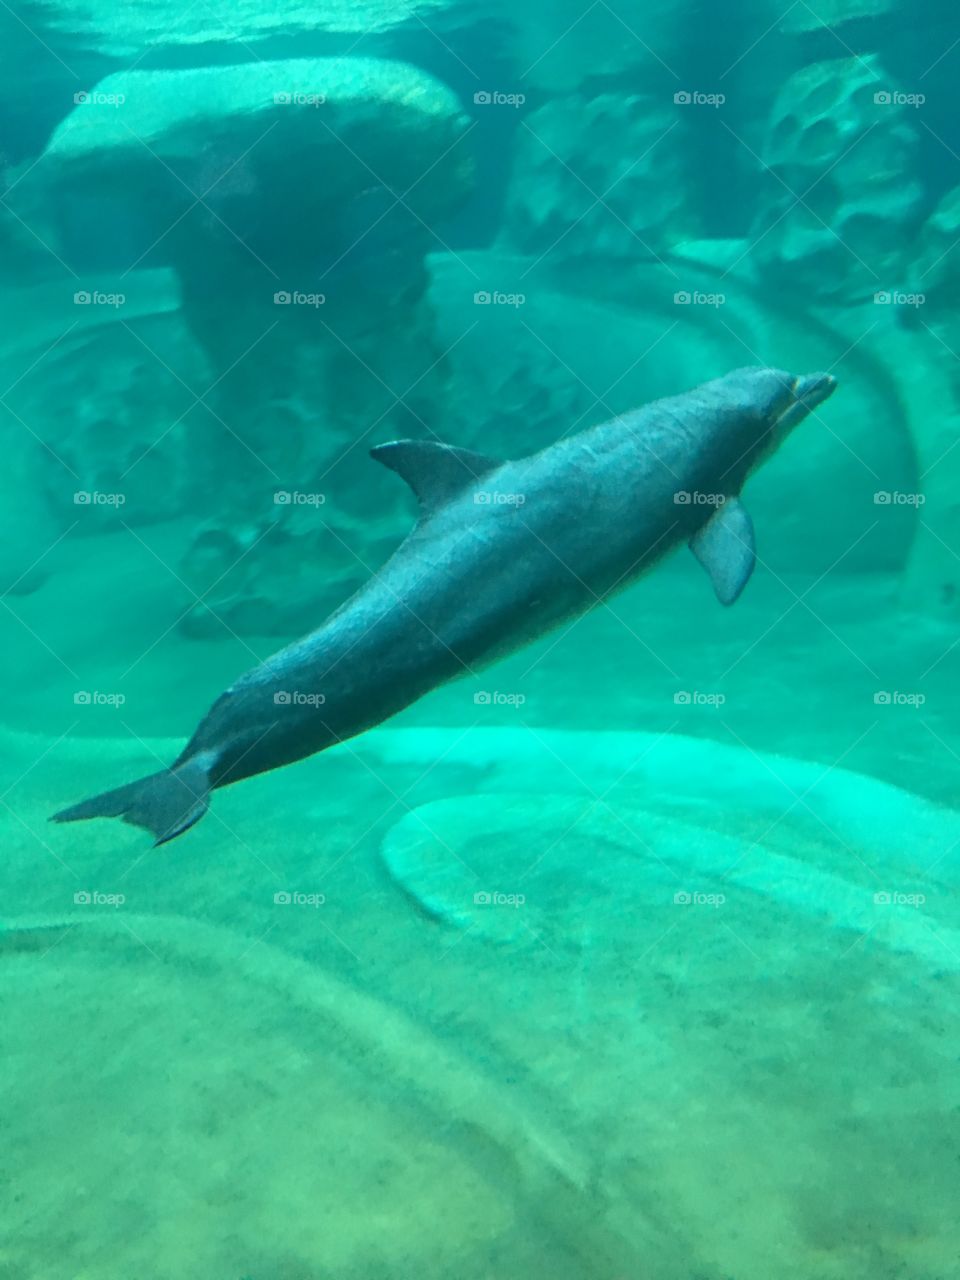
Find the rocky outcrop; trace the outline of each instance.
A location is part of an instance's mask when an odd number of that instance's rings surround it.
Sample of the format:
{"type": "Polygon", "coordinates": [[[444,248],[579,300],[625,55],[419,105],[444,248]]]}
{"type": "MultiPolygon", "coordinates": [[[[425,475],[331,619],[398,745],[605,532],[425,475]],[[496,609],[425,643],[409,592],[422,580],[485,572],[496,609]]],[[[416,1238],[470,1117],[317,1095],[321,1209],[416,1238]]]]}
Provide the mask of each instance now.
{"type": "Polygon", "coordinates": [[[34,0],[32,19],[45,35],[72,48],[80,47],[121,59],[163,46],[200,46],[231,42],[245,49],[268,38],[303,36],[312,33],[353,34],[359,36],[386,31],[407,23],[438,21],[451,6],[450,0],[325,0],[321,5],[305,3],[301,0],[278,0],[266,6],[253,0],[217,0],[201,5],[180,5],[162,0],[130,0],[119,7],[106,0],[34,0]]]}
{"type": "MultiPolygon", "coordinates": [[[[453,92],[424,72],[402,63],[348,58],[269,62],[181,71],[130,71],[104,79],[55,130],[27,193],[56,211],[63,253],[73,245],[75,209],[94,194],[108,228],[100,252],[140,260],[170,264],[179,283],[180,314],[131,328],[123,305],[72,307],[63,292],[64,327],[101,319],[95,335],[65,344],[55,358],[58,395],[73,405],[73,431],[61,445],[81,488],[124,494],[124,517],[133,524],[193,511],[198,531],[182,567],[187,580],[216,587],[216,603],[243,629],[264,600],[263,585],[284,579],[268,549],[297,550],[311,564],[318,551],[330,553],[332,584],[357,573],[337,536],[366,514],[363,465],[371,467],[359,442],[422,430],[428,403],[442,398],[442,378],[426,305],[424,255],[438,242],[433,231],[469,191],[472,164],[462,143],[468,123],[453,92]],[[318,512],[335,464],[345,502],[318,512]],[[211,554],[218,573],[243,560],[244,574],[207,582],[211,554]],[[307,508],[275,498],[283,492],[311,498],[307,508]],[[281,534],[249,554],[274,525],[281,534]]],[[[48,384],[33,388],[32,417],[52,417],[48,384]]],[[[268,597],[273,626],[300,626],[268,597]]],[[[210,621],[200,608],[187,623],[203,632],[210,621]]],[[[88,513],[84,528],[116,512],[88,513]]]]}
{"type": "Polygon", "coordinates": [[[525,117],[518,136],[511,187],[505,215],[502,244],[516,251],[563,261],[589,255],[633,260],[650,258],[694,231],[697,219],[690,208],[690,183],[685,173],[683,153],[673,133],[681,121],[675,104],[649,97],[608,92],[559,97],[525,117]]]}
{"type": "Polygon", "coordinates": [[[852,302],[893,286],[902,276],[908,250],[907,235],[921,217],[924,191],[914,161],[919,132],[911,119],[911,95],[900,93],[875,57],[855,57],[816,63],[802,68],[785,83],[770,114],[762,159],[770,177],[767,195],[754,226],[753,259],[760,269],[813,295],[852,302]]]}

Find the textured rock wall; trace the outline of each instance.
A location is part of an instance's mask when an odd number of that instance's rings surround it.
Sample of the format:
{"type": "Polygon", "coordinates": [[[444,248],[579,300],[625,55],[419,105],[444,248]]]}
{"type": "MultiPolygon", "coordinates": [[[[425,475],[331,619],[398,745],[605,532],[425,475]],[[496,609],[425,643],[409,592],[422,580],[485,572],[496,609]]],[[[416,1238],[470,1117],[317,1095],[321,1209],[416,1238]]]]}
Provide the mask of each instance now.
{"type": "MultiPolygon", "coordinates": [[[[957,198],[945,169],[929,163],[951,146],[930,122],[937,73],[910,79],[908,12],[894,0],[782,10],[758,0],[721,15],[664,1],[635,14],[561,3],[545,12],[410,2],[250,9],[177,11],[144,2],[107,13],[93,4],[35,4],[29,20],[66,62],[79,47],[112,71],[97,80],[82,79],[40,154],[5,165],[4,274],[22,284],[38,279],[108,295],[152,268],[174,273],[177,311],[66,305],[42,323],[17,326],[18,360],[37,369],[16,385],[9,407],[30,425],[23,451],[54,449],[67,463],[40,488],[48,508],[71,486],[125,491],[124,517],[132,526],[189,513],[194,527],[180,568],[198,593],[211,589],[242,630],[290,558],[324,565],[332,593],[361,579],[410,519],[402,489],[385,499],[366,458],[366,446],[395,436],[440,436],[516,453],[609,413],[590,366],[607,366],[618,306],[640,321],[645,345],[625,355],[618,386],[640,400],[745,363],[795,364],[808,320],[847,391],[845,404],[858,429],[876,414],[871,388],[886,388],[884,486],[917,488],[916,457],[941,467],[925,514],[932,518],[952,488],[952,451],[924,437],[924,414],[894,409],[916,394],[916,379],[899,381],[899,349],[940,364],[951,407],[955,398],[957,198]],[[396,57],[253,57],[275,37],[354,38],[363,31],[382,49],[442,49],[447,81],[396,57]],[[452,274],[461,278],[452,296],[439,286],[452,274]],[[232,44],[243,65],[224,63],[232,44]],[[575,348],[584,364],[557,355],[575,348]]],[[[903,566],[921,520],[916,505],[887,514],[857,562],[903,566]]],[[[837,546],[827,520],[818,539],[793,541],[796,563],[820,564],[837,546]]],[[[102,529],[118,512],[89,511],[79,529],[102,529]]],[[[273,592],[277,630],[294,625],[273,592]]],[[[56,530],[75,512],[47,511],[56,530]]],[[[944,506],[936,525],[945,538],[951,522],[944,506]]],[[[818,462],[797,453],[811,480],[818,462]]],[[[201,606],[188,625],[211,625],[201,606]]]]}

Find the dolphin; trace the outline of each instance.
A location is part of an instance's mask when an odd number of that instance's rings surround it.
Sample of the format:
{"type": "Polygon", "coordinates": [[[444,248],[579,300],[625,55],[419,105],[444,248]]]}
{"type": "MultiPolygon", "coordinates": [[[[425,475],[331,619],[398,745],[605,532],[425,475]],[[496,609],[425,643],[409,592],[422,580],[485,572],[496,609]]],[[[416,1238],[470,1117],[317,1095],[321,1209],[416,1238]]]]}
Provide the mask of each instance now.
{"type": "Polygon", "coordinates": [[[419,521],[388,562],[316,630],[250,669],[217,699],[178,758],[168,768],[53,814],[58,823],[113,816],[150,831],[158,846],[185,832],[205,814],[212,789],[295,762],[374,727],[444,683],[516,650],[627,586],[681,543],[689,543],[724,606],[738,599],[756,563],[753,526],[739,496],[745,480],[793,428],[831,395],[837,383],[827,372],[797,376],[769,367],[739,369],[682,395],[659,400],[559,441],[530,456],[509,462],[428,440],[401,440],[374,447],[370,455],[406,480],[419,502],[419,521]]]}

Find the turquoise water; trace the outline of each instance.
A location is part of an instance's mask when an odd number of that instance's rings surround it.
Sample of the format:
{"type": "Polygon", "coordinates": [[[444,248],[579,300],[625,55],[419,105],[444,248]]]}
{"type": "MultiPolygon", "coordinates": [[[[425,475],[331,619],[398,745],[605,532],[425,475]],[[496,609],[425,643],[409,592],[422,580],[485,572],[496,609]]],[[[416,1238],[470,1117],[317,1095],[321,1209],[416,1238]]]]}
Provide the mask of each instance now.
{"type": "MultiPolygon", "coordinates": [[[[681,2],[508,6],[496,0],[327,0],[314,6],[36,0],[0,9],[0,417],[5,453],[0,549],[4,679],[0,958],[4,1203],[0,1231],[2,1280],[540,1280],[951,1280],[956,1274],[957,1083],[960,614],[958,320],[960,18],[943,2],[914,13],[903,0],[681,2]],[[747,479],[742,499],[756,532],[756,569],[729,609],[684,546],[598,606],[329,750],[215,791],[204,820],[157,849],[146,829],[113,821],[49,824],[56,811],[169,766],[223,689],[322,622],[377,572],[418,520],[414,495],[367,451],[392,439],[434,440],[509,460],[746,366],[831,374],[838,386],[747,479]]],[[[588,481],[558,473],[551,546],[567,548],[588,481]]]]}

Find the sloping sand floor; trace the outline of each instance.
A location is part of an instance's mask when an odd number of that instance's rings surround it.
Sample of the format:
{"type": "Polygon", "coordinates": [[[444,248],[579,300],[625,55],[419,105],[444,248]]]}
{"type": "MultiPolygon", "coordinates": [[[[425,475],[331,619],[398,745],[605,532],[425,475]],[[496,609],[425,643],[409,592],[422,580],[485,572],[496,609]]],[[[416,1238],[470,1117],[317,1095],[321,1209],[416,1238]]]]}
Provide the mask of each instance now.
{"type": "Polygon", "coordinates": [[[960,926],[955,907],[960,816],[873,780],[694,739],[516,730],[383,730],[329,755],[217,795],[211,815],[184,839],[152,852],[143,834],[115,823],[50,828],[42,820],[59,802],[151,769],[171,745],[155,741],[135,755],[109,742],[50,745],[7,734],[0,745],[17,783],[0,818],[5,858],[4,997],[6,1172],[18,1195],[0,1249],[0,1274],[12,1278],[170,1277],[278,1280],[399,1275],[696,1279],[944,1280],[960,1245],[953,1208],[960,1091],[955,1072],[960,926]]]}

